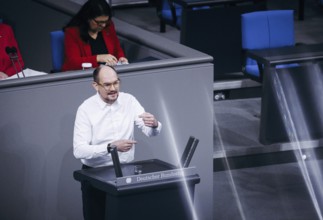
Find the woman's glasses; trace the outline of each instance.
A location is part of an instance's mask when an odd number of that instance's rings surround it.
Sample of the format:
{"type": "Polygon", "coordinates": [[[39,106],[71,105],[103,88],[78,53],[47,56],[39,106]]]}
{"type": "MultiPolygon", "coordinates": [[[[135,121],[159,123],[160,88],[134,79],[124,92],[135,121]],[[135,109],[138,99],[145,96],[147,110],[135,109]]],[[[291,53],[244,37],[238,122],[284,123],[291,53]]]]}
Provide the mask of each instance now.
{"type": "Polygon", "coordinates": [[[96,24],[100,26],[107,25],[109,23],[109,19],[104,21],[98,21],[94,19],[92,19],[96,24]]]}

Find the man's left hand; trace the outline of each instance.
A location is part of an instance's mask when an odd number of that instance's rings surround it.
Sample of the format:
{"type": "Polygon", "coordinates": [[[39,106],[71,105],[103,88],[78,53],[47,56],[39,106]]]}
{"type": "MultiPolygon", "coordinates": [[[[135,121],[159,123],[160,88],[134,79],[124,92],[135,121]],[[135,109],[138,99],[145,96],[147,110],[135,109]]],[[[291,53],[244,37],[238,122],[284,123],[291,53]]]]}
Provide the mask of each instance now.
{"type": "Polygon", "coordinates": [[[139,114],[139,118],[142,118],[144,122],[145,126],[151,127],[154,128],[158,127],[158,122],[154,115],[153,115],[150,113],[146,112],[144,113],[140,115],[139,114]]]}

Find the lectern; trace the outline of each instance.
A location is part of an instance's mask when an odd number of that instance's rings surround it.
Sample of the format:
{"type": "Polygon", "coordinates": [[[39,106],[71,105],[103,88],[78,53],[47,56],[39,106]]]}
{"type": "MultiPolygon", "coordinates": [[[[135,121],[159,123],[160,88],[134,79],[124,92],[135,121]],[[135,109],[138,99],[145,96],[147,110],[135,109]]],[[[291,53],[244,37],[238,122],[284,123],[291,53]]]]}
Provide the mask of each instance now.
{"type": "MultiPolygon", "coordinates": [[[[157,159],[154,159],[125,164],[115,164],[111,166],[74,171],[74,178],[78,181],[88,181],[92,186],[105,192],[106,194],[106,211],[105,220],[139,219],[146,220],[188,220],[193,219],[193,203],[195,184],[200,183],[200,178],[195,167],[190,167],[176,166],[157,159]]],[[[191,147],[196,148],[196,141],[193,146],[191,147]]]]}

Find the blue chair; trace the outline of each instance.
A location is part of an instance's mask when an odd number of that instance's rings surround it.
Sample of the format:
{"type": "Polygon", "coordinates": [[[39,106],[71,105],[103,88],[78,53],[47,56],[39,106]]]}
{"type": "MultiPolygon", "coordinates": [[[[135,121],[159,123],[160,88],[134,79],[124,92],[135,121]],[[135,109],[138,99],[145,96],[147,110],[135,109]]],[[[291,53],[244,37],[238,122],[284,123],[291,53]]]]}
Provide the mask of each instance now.
{"type": "Polygon", "coordinates": [[[179,29],[181,25],[181,21],[182,7],[179,5],[174,3],[170,0],[161,0],[157,6],[157,14],[160,19],[160,32],[164,33],[166,29],[166,24],[176,27],[179,29]]]}
{"type": "Polygon", "coordinates": [[[64,32],[61,30],[56,31],[50,32],[51,43],[52,67],[51,73],[52,72],[61,72],[61,70],[64,60],[64,32]]]}
{"type": "MultiPolygon", "coordinates": [[[[177,28],[180,29],[181,25],[182,13],[182,6],[173,2],[171,1],[173,0],[161,0],[157,6],[157,13],[160,19],[160,32],[165,32],[166,28],[166,24],[168,24],[177,28]]],[[[192,10],[198,10],[211,8],[208,6],[201,6],[199,7],[193,7],[192,10]]]]}
{"type": "MultiPolygon", "coordinates": [[[[295,46],[294,27],[294,19],[293,10],[269,10],[267,11],[260,11],[242,14],[241,21],[242,47],[243,51],[250,50],[284,47],[285,46],[295,46]]],[[[245,58],[242,70],[247,76],[260,82],[262,81],[262,67],[258,65],[256,61],[250,58],[245,58]]],[[[285,65],[277,65],[276,68],[284,68],[294,66],[298,64],[287,64],[285,65]]]]}

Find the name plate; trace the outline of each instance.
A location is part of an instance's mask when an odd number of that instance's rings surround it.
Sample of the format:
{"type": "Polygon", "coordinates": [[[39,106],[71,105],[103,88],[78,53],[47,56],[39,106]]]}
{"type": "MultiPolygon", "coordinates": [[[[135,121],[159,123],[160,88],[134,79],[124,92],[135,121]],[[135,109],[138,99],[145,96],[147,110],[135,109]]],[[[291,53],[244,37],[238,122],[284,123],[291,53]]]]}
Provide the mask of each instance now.
{"type": "Polygon", "coordinates": [[[191,176],[197,174],[196,172],[196,168],[194,167],[187,167],[189,168],[175,169],[169,170],[142,174],[123,177],[117,178],[116,183],[117,186],[124,186],[137,184],[151,182],[160,181],[168,179],[177,178],[182,179],[184,180],[186,176],[191,176]]]}

